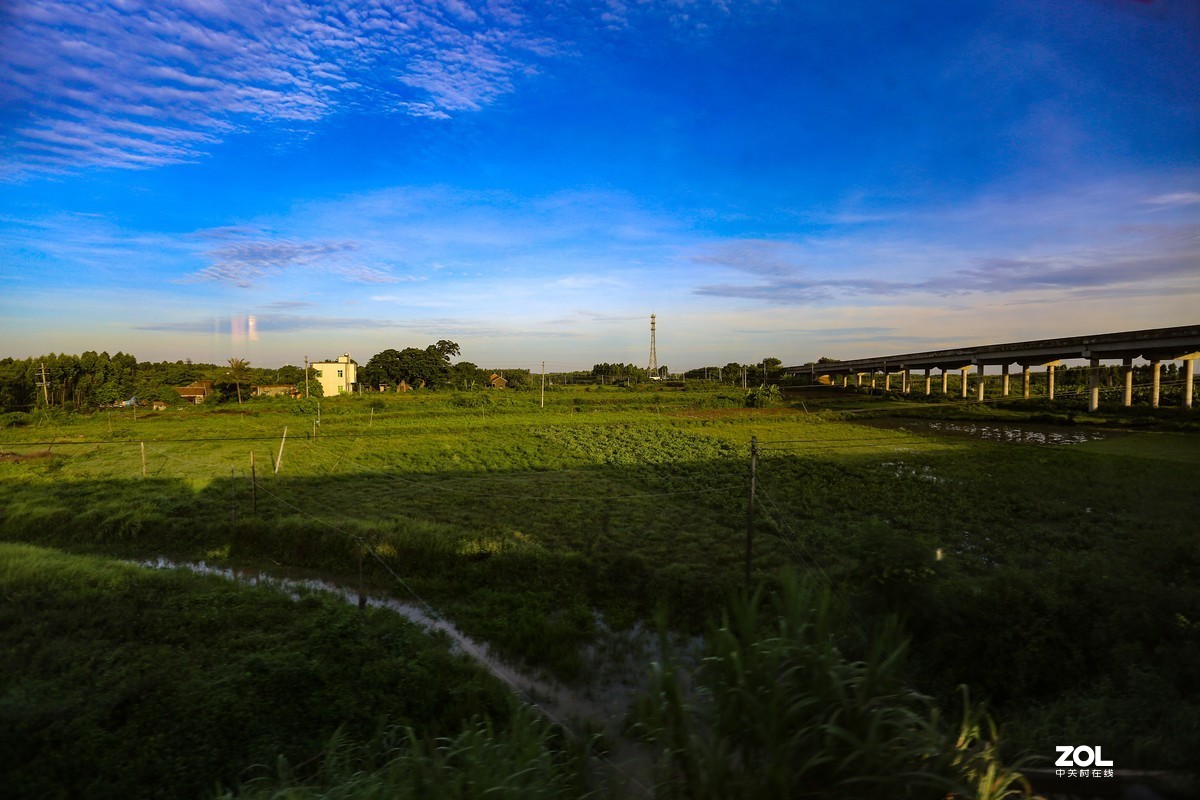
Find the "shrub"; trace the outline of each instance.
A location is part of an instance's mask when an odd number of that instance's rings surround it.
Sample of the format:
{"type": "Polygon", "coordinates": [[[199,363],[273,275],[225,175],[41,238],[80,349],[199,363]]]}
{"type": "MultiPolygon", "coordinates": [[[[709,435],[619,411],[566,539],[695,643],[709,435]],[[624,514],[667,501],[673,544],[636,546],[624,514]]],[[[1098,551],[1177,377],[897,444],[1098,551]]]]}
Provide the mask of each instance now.
{"type": "Polygon", "coordinates": [[[783,399],[781,390],[778,385],[773,384],[765,386],[761,386],[747,392],[745,396],[745,407],[760,408],[770,407],[778,404],[783,399]]]}

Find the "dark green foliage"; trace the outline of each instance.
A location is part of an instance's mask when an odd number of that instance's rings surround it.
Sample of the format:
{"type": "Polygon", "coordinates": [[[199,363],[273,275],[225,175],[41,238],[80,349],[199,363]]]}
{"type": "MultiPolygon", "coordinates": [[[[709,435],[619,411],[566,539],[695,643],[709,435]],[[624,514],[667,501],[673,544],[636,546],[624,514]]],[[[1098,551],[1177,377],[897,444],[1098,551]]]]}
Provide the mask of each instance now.
{"type": "Polygon", "coordinates": [[[387,349],[373,356],[361,370],[360,382],[371,388],[378,389],[381,384],[386,383],[394,389],[403,381],[413,388],[425,386],[433,388],[452,382],[455,376],[450,364],[450,356],[459,354],[461,348],[455,343],[445,339],[423,349],[409,347],[403,350],[387,349]]]}
{"type": "Polygon", "coordinates": [[[386,724],[414,725],[431,736],[458,730],[460,720],[485,710],[503,716],[503,692],[468,663],[448,656],[441,645],[386,612],[361,612],[330,600],[308,598],[298,603],[277,592],[235,587],[222,579],[155,571],[26,546],[2,544],[0,552],[0,686],[0,780],[10,798],[103,797],[199,797],[220,782],[233,786],[256,764],[273,764],[279,755],[298,765],[307,765],[336,728],[354,740],[369,737],[386,724]]]}
{"type": "Polygon", "coordinates": [[[275,775],[254,780],[241,792],[222,795],[222,800],[238,797],[267,800],[333,800],[337,798],[433,798],[520,800],[577,800],[605,795],[598,789],[597,765],[585,743],[564,739],[559,731],[535,716],[526,708],[515,709],[510,727],[500,728],[488,719],[473,719],[454,735],[435,738],[409,728],[391,728],[369,745],[356,744],[340,734],[330,739],[319,761],[319,772],[310,780],[302,781],[286,761],[280,764],[275,775]]]}
{"type": "Polygon", "coordinates": [[[854,626],[826,586],[785,573],[777,594],[768,599],[761,593],[734,602],[722,625],[710,635],[703,660],[689,679],[674,663],[670,648],[663,644],[662,661],[656,667],[643,730],[663,752],[658,796],[689,798],[863,798],[1002,797],[1020,791],[1020,777],[998,764],[994,731],[986,731],[982,714],[968,704],[960,730],[950,730],[932,701],[904,686],[905,644],[895,618],[885,618],[869,631],[854,626]]]}

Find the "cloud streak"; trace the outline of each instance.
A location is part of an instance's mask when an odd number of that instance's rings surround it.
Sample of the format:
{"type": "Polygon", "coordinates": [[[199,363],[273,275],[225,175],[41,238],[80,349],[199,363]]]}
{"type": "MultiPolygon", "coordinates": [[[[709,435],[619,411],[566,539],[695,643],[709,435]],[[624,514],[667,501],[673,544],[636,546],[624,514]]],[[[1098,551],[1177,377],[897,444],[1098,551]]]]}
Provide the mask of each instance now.
{"type": "Polygon", "coordinates": [[[707,269],[710,280],[694,288],[695,295],[746,299],[785,305],[818,304],[867,298],[886,301],[902,295],[951,296],[1016,294],[1043,291],[1055,291],[1062,297],[1097,297],[1134,289],[1168,296],[1185,284],[1197,285],[1196,263],[1200,263],[1200,228],[1191,209],[1195,192],[1141,193],[1134,186],[1117,183],[1106,186],[1081,186],[1057,196],[1014,198],[985,197],[965,208],[913,210],[869,232],[854,235],[826,234],[788,240],[741,239],[715,243],[684,255],[686,262],[707,269]]]}
{"type": "Polygon", "coordinates": [[[289,271],[303,269],[326,273],[351,283],[374,284],[390,284],[425,280],[419,276],[397,276],[385,268],[362,262],[367,258],[361,254],[362,244],[353,240],[302,240],[274,235],[248,228],[224,228],[199,232],[199,238],[216,240],[221,243],[206,250],[203,255],[209,265],[181,279],[180,283],[216,282],[249,289],[264,279],[289,271]]]}
{"type": "Polygon", "coordinates": [[[333,0],[325,3],[179,0],[117,3],[106,0],[18,0],[0,7],[0,103],[7,105],[12,123],[1,141],[9,153],[3,168],[10,175],[87,167],[143,168],[197,160],[222,138],[268,121],[285,130],[303,131],[342,108],[376,109],[432,118],[479,110],[512,90],[518,77],[537,70],[539,61],[556,52],[554,43],[528,32],[521,11],[499,0],[474,4],[412,0],[405,2],[333,0]]]}

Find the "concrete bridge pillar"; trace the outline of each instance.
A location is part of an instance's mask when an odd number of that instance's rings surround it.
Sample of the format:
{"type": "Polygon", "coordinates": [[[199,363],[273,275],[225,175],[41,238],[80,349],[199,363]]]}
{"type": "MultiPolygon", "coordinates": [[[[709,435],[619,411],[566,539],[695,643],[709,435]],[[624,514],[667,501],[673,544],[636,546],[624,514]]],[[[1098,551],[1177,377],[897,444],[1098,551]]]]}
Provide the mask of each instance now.
{"type": "Polygon", "coordinates": [[[1154,359],[1151,363],[1152,380],[1151,387],[1151,404],[1153,408],[1159,408],[1160,392],[1160,382],[1161,362],[1154,359]]]}
{"type": "Polygon", "coordinates": [[[1005,363],[1002,367],[1002,376],[1001,391],[1002,397],[1008,397],[1010,390],[1010,386],[1009,365],[1005,363]]]}
{"type": "Polygon", "coordinates": [[[928,396],[931,394],[931,369],[927,367],[924,371],[924,381],[925,395],[928,396]]]}
{"type": "Polygon", "coordinates": [[[961,398],[965,400],[968,396],[968,377],[969,367],[965,366],[961,368],[961,398]]]}
{"type": "Polygon", "coordinates": [[[1122,371],[1124,387],[1123,398],[1123,405],[1129,408],[1132,404],[1133,373],[1132,358],[1126,358],[1123,360],[1122,371]]]}
{"type": "Polygon", "coordinates": [[[901,372],[902,380],[902,392],[906,394],[910,392],[910,370],[906,368],[901,372]]]}
{"type": "Polygon", "coordinates": [[[1187,409],[1192,408],[1193,400],[1194,364],[1196,359],[1192,358],[1184,359],[1184,382],[1183,389],[1182,406],[1187,409]]]}
{"type": "Polygon", "coordinates": [[[855,373],[855,384],[856,388],[861,388],[863,373],[855,373]]]}
{"type": "Polygon", "coordinates": [[[1027,400],[1030,398],[1030,369],[1029,365],[1022,365],[1022,376],[1023,398],[1027,400]]]}
{"type": "Polygon", "coordinates": [[[874,390],[876,387],[876,376],[873,370],[870,375],[870,389],[874,390]]]}
{"type": "Polygon", "coordinates": [[[1089,376],[1089,393],[1088,408],[1090,412],[1094,412],[1098,410],[1099,400],[1099,380],[1100,362],[1099,358],[1092,357],[1090,361],[1089,376]]]}
{"type": "Polygon", "coordinates": [[[884,388],[885,392],[890,392],[891,377],[891,373],[885,370],[884,377],[884,388]]]}
{"type": "Polygon", "coordinates": [[[1055,396],[1055,364],[1051,364],[1047,366],[1048,399],[1052,401],[1055,396]]]}
{"type": "Polygon", "coordinates": [[[944,395],[948,394],[948,373],[946,369],[942,367],[941,374],[941,393],[944,395]]]}
{"type": "Polygon", "coordinates": [[[978,382],[977,391],[977,402],[983,402],[985,395],[985,379],[984,370],[985,368],[983,364],[977,364],[977,371],[978,382]]]}

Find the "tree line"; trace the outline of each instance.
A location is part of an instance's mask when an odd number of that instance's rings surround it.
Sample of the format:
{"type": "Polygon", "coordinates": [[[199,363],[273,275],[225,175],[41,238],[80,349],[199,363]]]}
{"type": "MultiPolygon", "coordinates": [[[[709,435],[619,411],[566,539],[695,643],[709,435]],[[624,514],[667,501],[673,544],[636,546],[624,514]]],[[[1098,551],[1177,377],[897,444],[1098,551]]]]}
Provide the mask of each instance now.
{"type": "MultiPolygon", "coordinates": [[[[26,411],[41,407],[86,410],[115,405],[136,398],[138,402],[159,401],[174,404],[182,401],[177,389],[200,380],[212,381],[216,401],[241,401],[255,385],[294,385],[311,397],[323,396],[315,371],[310,368],[306,389],[304,368],[288,365],[275,369],[251,366],[244,358],[230,358],[226,364],[193,363],[190,359],[158,362],[140,361],[132,354],[88,351],[78,355],[53,353],[24,359],[0,358],[0,407],[7,411],[26,411]]],[[[456,342],[444,339],[424,347],[388,348],[372,356],[357,372],[359,387],[366,390],[393,389],[404,383],[413,388],[471,390],[490,387],[492,374],[502,374],[509,389],[537,388],[541,377],[527,369],[488,370],[470,361],[451,362],[462,350],[456,342]]],[[[752,386],[779,381],[783,376],[779,358],[765,358],[755,363],[693,369],[684,373],[684,378],[752,386]]],[[[647,383],[654,376],[644,367],[629,363],[602,362],[587,370],[553,373],[552,382],[612,385],[647,383]]],[[[659,370],[660,376],[670,373],[666,366],[659,370]]]]}
{"type": "MultiPolygon", "coordinates": [[[[41,407],[85,410],[109,406],[136,398],[138,402],[157,401],[177,404],[181,399],[177,389],[200,380],[210,380],[219,399],[236,399],[239,393],[252,385],[285,384],[304,385],[305,368],[287,365],[276,369],[251,367],[239,358],[224,365],[197,363],[187,360],[153,362],[139,361],[133,354],[88,351],[78,355],[52,353],[24,359],[0,358],[0,407],[7,411],[26,411],[41,407]]],[[[309,371],[311,393],[320,396],[320,384],[315,379],[315,371],[309,371]]]]}
{"type": "MultiPolygon", "coordinates": [[[[7,411],[29,411],[40,407],[87,410],[111,406],[135,399],[140,403],[159,401],[174,404],[182,402],[178,389],[200,380],[212,381],[216,401],[242,402],[254,385],[293,385],[310,397],[322,397],[322,388],[315,369],[309,368],[307,386],[304,367],[286,365],[276,369],[251,366],[244,358],[230,358],[226,364],[193,363],[190,359],[158,362],[140,361],[132,354],[88,351],[79,355],[54,353],[22,359],[0,358],[0,409],[7,411]]],[[[492,372],[466,360],[452,364],[450,358],[461,353],[459,345],[446,339],[424,348],[387,349],[375,355],[358,370],[359,387],[376,390],[385,385],[394,390],[403,382],[414,388],[475,390],[489,386],[492,372]]],[[[510,389],[534,387],[536,379],[529,370],[500,370],[510,389]]]]}

